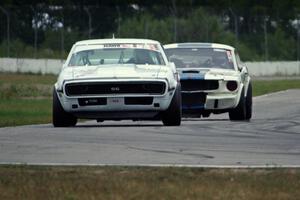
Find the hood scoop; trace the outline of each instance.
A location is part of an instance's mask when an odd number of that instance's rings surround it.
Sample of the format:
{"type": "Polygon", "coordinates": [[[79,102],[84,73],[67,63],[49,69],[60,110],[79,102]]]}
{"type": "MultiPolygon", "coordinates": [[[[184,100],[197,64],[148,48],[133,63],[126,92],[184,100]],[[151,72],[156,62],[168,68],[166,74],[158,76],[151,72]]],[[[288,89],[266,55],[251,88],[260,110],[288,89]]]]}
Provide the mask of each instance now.
{"type": "Polygon", "coordinates": [[[199,73],[199,71],[195,70],[189,70],[185,71],[182,71],[182,73],[199,73]]]}

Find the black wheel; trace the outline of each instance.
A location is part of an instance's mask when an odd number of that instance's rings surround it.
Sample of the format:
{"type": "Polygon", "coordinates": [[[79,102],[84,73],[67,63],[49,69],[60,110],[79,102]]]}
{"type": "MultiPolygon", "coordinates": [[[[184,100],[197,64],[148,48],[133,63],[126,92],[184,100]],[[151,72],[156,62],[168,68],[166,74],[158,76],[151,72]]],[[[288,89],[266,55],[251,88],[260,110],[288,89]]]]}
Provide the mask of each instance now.
{"type": "Polygon", "coordinates": [[[181,118],[182,114],[181,107],[181,93],[180,88],[177,88],[170,104],[169,108],[164,112],[162,117],[162,121],[165,126],[179,126],[181,123],[181,118]]]}
{"type": "Polygon", "coordinates": [[[248,120],[250,120],[252,116],[252,85],[253,84],[249,83],[248,90],[247,89],[246,104],[246,115],[245,119],[248,120]]]}
{"type": "Polygon", "coordinates": [[[64,127],[75,126],[77,122],[77,118],[70,114],[64,111],[64,110],[58,98],[57,93],[54,88],[53,93],[53,97],[52,114],[52,122],[55,128],[56,127],[64,127]]]}
{"type": "Polygon", "coordinates": [[[205,113],[202,113],[202,117],[204,118],[208,118],[209,117],[211,113],[207,112],[203,112],[205,113]]]}
{"type": "Polygon", "coordinates": [[[239,102],[236,108],[235,108],[230,111],[229,112],[229,116],[230,120],[245,120],[246,118],[246,100],[244,94],[244,88],[241,93],[240,101],[239,102]]]}

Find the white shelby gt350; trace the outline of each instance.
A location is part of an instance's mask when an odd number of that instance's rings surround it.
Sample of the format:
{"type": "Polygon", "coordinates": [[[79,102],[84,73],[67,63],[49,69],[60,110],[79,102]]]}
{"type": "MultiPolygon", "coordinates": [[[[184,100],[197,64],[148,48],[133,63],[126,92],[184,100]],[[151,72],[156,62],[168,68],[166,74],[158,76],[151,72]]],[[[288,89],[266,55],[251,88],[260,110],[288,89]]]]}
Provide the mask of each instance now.
{"type": "Polygon", "coordinates": [[[212,113],[216,114],[220,113],[229,112],[229,116],[230,120],[249,120],[252,115],[252,91],[251,80],[246,67],[241,62],[237,51],[232,47],[227,45],[211,43],[180,43],[178,44],[169,44],[164,46],[167,55],[170,61],[175,63],[177,69],[180,77],[182,97],[182,102],[183,116],[192,117],[208,117],[212,113]]]}
{"type": "Polygon", "coordinates": [[[181,103],[180,84],[174,63],[170,63],[167,58],[160,43],[152,40],[138,39],[100,39],[96,40],[89,40],[77,42],[72,48],[55,84],[53,94],[53,125],[56,127],[75,126],[78,118],[91,119],[96,119],[97,121],[130,119],[134,120],[149,119],[153,119],[162,120],[164,125],[175,126],[180,125],[181,121],[181,103]]]}

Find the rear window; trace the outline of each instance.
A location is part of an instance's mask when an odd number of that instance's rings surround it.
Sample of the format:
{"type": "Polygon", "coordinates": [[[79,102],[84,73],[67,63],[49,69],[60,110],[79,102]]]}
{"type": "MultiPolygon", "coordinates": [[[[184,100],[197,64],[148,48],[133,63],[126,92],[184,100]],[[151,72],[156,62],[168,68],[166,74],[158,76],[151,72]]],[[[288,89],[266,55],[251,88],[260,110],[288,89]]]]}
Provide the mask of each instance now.
{"type": "Polygon", "coordinates": [[[177,68],[215,68],[230,69],[234,69],[233,61],[232,56],[232,52],[229,50],[213,48],[174,48],[172,49],[167,49],[165,50],[167,55],[170,62],[174,62],[177,68]]]}

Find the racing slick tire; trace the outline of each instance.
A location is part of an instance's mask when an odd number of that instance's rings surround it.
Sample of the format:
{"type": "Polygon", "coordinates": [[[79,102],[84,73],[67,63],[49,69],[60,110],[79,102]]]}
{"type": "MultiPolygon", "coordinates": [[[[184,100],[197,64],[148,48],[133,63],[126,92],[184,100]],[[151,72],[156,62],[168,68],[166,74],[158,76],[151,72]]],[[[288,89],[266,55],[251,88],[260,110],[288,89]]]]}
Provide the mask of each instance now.
{"type": "Polygon", "coordinates": [[[235,108],[230,111],[229,112],[229,116],[230,120],[237,121],[245,120],[246,118],[246,99],[244,95],[244,89],[242,89],[242,90],[239,102],[236,108],[235,108]]]}
{"type": "Polygon", "coordinates": [[[211,113],[207,112],[203,112],[205,113],[202,113],[202,117],[204,118],[208,118],[209,117],[211,113]]]}
{"type": "Polygon", "coordinates": [[[247,89],[246,104],[246,115],[245,119],[248,120],[250,120],[252,117],[252,85],[253,84],[249,83],[248,90],[247,89]]]}
{"type": "Polygon", "coordinates": [[[179,86],[176,90],[171,102],[168,109],[162,113],[162,121],[165,126],[180,126],[181,122],[182,111],[181,108],[181,92],[179,88],[179,86]]]}
{"type": "Polygon", "coordinates": [[[53,97],[52,114],[52,122],[54,127],[66,127],[75,126],[77,122],[77,118],[70,114],[64,111],[64,110],[58,98],[57,93],[54,88],[53,93],[53,97]]]}

